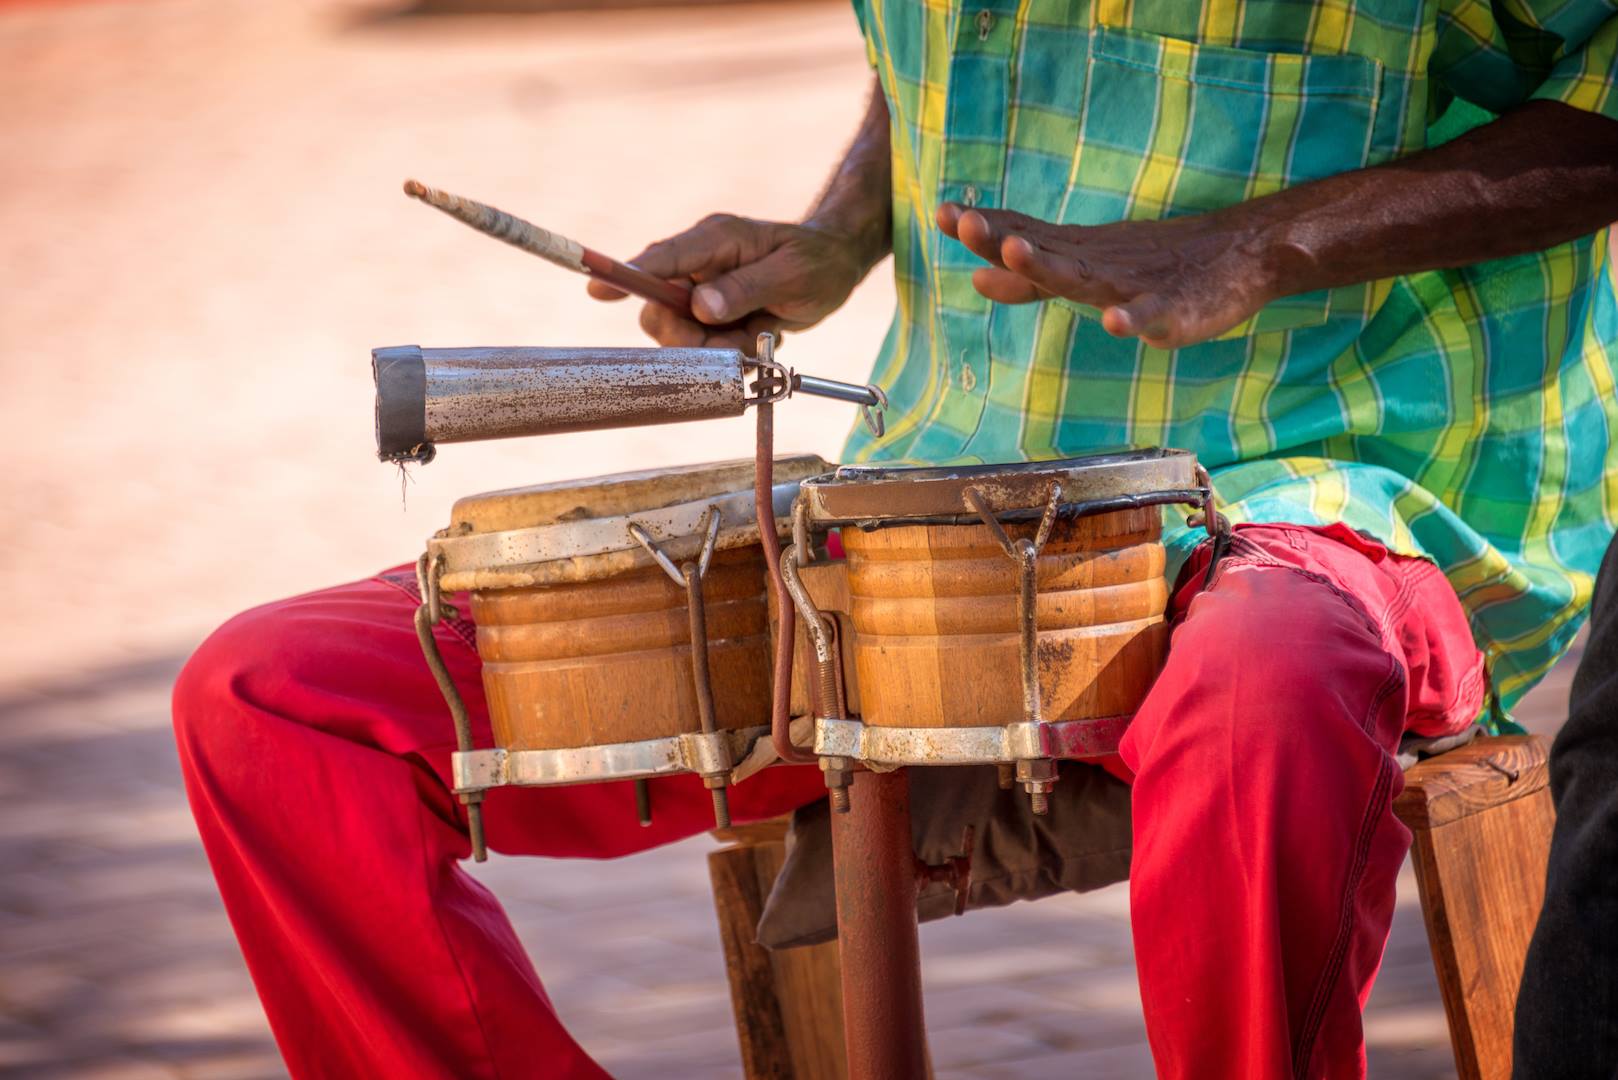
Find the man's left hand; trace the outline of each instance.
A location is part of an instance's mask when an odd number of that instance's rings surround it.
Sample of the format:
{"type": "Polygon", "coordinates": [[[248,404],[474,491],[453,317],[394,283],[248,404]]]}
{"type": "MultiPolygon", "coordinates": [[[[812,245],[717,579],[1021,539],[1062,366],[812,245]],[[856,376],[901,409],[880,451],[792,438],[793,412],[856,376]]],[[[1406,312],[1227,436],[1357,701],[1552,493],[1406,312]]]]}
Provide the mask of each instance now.
{"type": "Polygon", "coordinates": [[[1208,340],[1246,320],[1271,300],[1289,291],[1280,287],[1275,246],[1266,241],[1264,228],[1236,213],[1224,212],[1160,220],[1129,221],[1099,226],[1056,225],[1011,211],[969,208],[946,202],[937,209],[938,226],[990,264],[974,272],[973,281],[979,293],[999,303],[1026,303],[1058,296],[1102,309],[1104,329],[1118,337],[1138,337],[1154,347],[1177,348],[1208,340]]]}

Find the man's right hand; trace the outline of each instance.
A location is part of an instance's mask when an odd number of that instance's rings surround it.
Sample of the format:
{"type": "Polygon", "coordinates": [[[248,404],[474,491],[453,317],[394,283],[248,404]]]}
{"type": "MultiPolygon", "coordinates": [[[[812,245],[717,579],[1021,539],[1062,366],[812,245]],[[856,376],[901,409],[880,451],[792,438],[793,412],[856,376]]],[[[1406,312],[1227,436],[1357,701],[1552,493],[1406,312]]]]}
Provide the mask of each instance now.
{"type": "MultiPolygon", "coordinates": [[[[870,267],[866,254],[854,239],[820,226],[767,222],[715,213],[685,232],[652,245],[629,262],[658,278],[696,283],[693,299],[694,321],[656,303],[647,303],[639,316],[642,329],[663,346],[739,347],[751,355],[759,332],[800,330],[816,324],[845,301],[870,267]]],[[[594,279],[587,286],[592,297],[601,300],[620,300],[627,294],[594,279]]]]}

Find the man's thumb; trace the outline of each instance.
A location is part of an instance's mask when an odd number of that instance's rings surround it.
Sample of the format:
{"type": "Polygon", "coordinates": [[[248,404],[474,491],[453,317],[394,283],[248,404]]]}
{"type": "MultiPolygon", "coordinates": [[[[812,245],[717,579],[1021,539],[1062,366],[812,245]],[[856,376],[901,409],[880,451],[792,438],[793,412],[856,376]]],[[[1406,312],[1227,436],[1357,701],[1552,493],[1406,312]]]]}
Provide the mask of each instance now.
{"type": "Polygon", "coordinates": [[[723,324],[742,321],[753,313],[783,300],[785,289],[791,286],[790,268],[781,265],[784,260],[769,256],[758,262],[745,265],[698,286],[693,293],[693,311],[699,321],[710,324],[723,324]]]}

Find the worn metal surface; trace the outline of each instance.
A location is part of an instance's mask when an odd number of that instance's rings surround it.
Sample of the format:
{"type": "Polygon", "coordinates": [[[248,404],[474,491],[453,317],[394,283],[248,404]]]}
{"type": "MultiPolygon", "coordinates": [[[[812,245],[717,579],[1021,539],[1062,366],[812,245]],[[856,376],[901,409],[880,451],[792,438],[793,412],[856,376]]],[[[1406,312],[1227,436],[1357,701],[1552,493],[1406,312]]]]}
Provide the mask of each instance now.
{"type": "Polygon", "coordinates": [[[1019,721],[1005,725],[939,728],[907,728],[870,726],[853,719],[816,718],[814,751],[819,755],[844,757],[886,765],[1014,764],[1018,761],[1043,758],[1075,760],[1095,759],[1114,753],[1131,719],[1126,716],[1032,723],[1019,721]]]}
{"type": "MultiPolygon", "coordinates": [[[[420,428],[403,418],[415,416],[415,401],[396,400],[393,396],[415,392],[406,382],[378,383],[378,444],[383,455],[418,436],[426,445],[739,416],[746,408],[742,351],[729,349],[490,347],[480,348],[419,349],[422,364],[420,428]]],[[[408,360],[415,345],[373,350],[395,364],[408,360]]]]}
{"type": "Polygon", "coordinates": [[[523,348],[424,349],[425,391],[425,432],[430,442],[443,443],[739,416],[745,409],[744,354],[735,349],[601,348],[523,348]]]}
{"type": "Polygon", "coordinates": [[[738,729],[723,729],[710,733],[688,733],[649,740],[565,749],[535,750],[484,749],[452,754],[453,774],[456,792],[473,792],[501,786],[549,786],[658,776],[686,772],[709,775],[728,774],[734,763],[746,757],[753,743],[770,729],[761,726],[738,729]]]}
{"type": "MultiPolygon", "coordinates": [[[[495,532],[456,534],[450,531],[428,541],[428,550],[441,557],[449,589],[497,587],[498,570],[584,559],[611,553],[642,550],[630,529],[637,526],[672,559],[685,559],[697,553],[702,543],[704,519],[712,507],[718,507],[723,524],[717,536],[716,549],[723,550],[750,545],[758,541],[753,492],[748,490],[641,512],[495,532]],[[458,575],[477,575],[469,580],[458,575]]],[[[797,481],[774,485],[773,500],[778,514],[784,514],[798,491],[797,481]]],[[[537,584],[532,574],[524,574],[512,586],[537,584]]],[[[583,580],[575,573],[569,580],[583,580]]]]}
{"type": "Polygon", "coordinates": [[[1035,520],[1043,515],[1053,483],[1061,484],[1062,503],[1057,512],[1064,516],[1156,504],[1205,502],[1208,492],[1197,483],[1195,456],[1185,451],[1152,448],[1041,462],[959,467],[892,467],[844,466],[827,475],[804,481],[803,490],[811,520],[821,525],[854,525],[868,528],[894,524],[973,524],[981,519],[967,498],[967,491],[977,491],[993,514],[1003,521],[1035,520]]]}
{"type": "Polygon", "coordinates": [[[903,770],[889,773],[862,772],[855,775],[850,790],[850,812],[832,815],[832,838],[848,1071],[849,1080],[925,1080],[928,1074],[916,909],[918,887],[917,862],[912,845],[908,779],[903,770]]]}

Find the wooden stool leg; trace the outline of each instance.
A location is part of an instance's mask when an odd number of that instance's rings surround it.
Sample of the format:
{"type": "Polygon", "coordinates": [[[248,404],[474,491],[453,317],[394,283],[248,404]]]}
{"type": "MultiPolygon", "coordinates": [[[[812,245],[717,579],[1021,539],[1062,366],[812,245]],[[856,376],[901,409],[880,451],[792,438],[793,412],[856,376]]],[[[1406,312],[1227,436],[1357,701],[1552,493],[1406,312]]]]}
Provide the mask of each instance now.
{"type": "Polygon", "coordinates": [[[708,862],[745,1075],[751,1080],[846,1080],[840,969],[837,942],[773,952],[756,943],[756,928],[766,897],[785,859],[784,821],[735,828],[716,834],[739,842],[708,854],[708,862]]]}
{"type": "Polygon", "coordinates": [[[1406,775],[1406,786],[1394,809],[1414,835],[1413,855],[1423,910],[1461,1080],[1509,1080],[1512,1069],[1512,1036],[1515,1001],[1530,938],[1542,903],[1554,812],[1548,787],[1547,740],[1534,736],[1487,737],[1414,766],[1406,775]]]}

